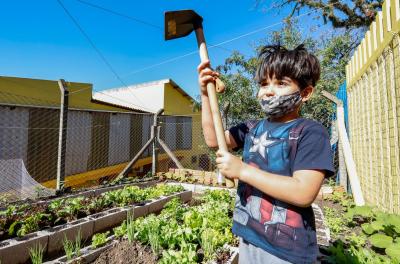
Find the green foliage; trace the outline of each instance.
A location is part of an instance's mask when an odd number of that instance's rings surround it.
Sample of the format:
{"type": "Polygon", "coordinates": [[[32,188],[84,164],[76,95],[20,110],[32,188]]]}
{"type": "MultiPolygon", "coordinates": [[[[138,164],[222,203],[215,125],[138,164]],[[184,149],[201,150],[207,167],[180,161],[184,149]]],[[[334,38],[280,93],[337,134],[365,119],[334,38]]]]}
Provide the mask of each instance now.
{"type": "Polygon", "coordinates": [[[93,214],[101,211],[105,208],[108,208],[113,203],[109,200],[107,200],[105,196],[98,196],[91,200],[89,204],[88,203],[86,211],[87,209],[88,214],[93,214]]]}
{"type": "Polygon", "coordinates": [[[357,234],[353,233],[351,235],[347,237],[347,239],[349,242],[349,244],[357,248],[363,247],[366,243],[367,239],[365,235],[361,234],[357,234]]]}
{"type": "Polygon", "coordinates": [[[151,247],[153,254],[157,256],[160,252],[161,247],[160,243],[161,244],[159,237],[159,227],[160,229],[159,223],[158,221],[154,221],[149,227],[148,233],[148,237],[149,243],[151,247]]]}
{"type": "Polygon", "coordinates": [[[120,238],[125,237],[123,236],[128,235],[128,238],[129,242],[132,242],[131,236],[129,236],[128,231],[128,223],[130,223],[132,218],[129,215],[127,219],[127,220],[124,221],[120,226],[113,228],[113,232],[115,236],[115,237],[120,238]]]}
{"type": "Polygon", "coordinates": [[[330,23],[333,28],[340,32],[342,32],[338,29],[354,29],[354,31],[358,29],[362,32],[368,29],[368,26],[376,19],[378,11],[382,11],[383,0],[356,1],[354,0],[349,1],[339,0],[334,2],[330,1],[324,1],[304,0],[300,1],[296,0],[276,1],[271,2],[263,0],[256,0],[255,2],[257,7],[267,8],[274,7],[275,12],[280,12],[283,8],[285,11],[289,9],[288,19],[298,14],[302,11],[309,12],[310,10],[313,12],[317,12],[316,19],[321,19],[324,24],[330,23]],[[266,2],[268,6],[261,5],[266,2]]]}
{"type": "Polygon", "coordinates": [[[393,263],[391,259],[380,255],[371,250],[361,247],[356,247],[352,245],[350,247],[346,247],[344,243],[340,240],[339,240],[327,249],[330,254],[328,258],[328,262],[334,264],[340,264],[344,263],[349,264],[364,264],[393,263]]]}
{"type": "Polygon", "coordinates": [[[398,261],[396,262],[400,262],[400,243],[394,243],[385,249],[385,253],[392,258],[392,259],[398,261]]]}
{"type": "Polygon", "coordinates": [[[326,184],[327,185],[333,188],[334,187],[336,186],[336,182],[334,178],[333,180],[332,176],[331,178],[327,179],[326,184]]]}
{"type": "Polygon", "coordinates": [[[339,203],[345,210],[347,210],[352,207],[354,207],[354,203],[352,198],[346,193],[342,191],[334,191],[330,197],[329,195],[326,199],[331,201],[335,203],[339,203]]]}
{"type": "Polygon", "coordinates": [[[217,240],[218,234],[214,229],[206,228],[205,228],[201,234],[201,246],[204,251],[205,259],[208,260],[212,259],[213,255],[214,256],[218,241],[217,240]]]}
{"type": "Polygon", "coordinates": [[[82,246],[81,243],[82,241],[81,230],[79,230],[75,238],[74,252],[76,257],[80,256],[81,253],[80,250],[82,246]]]}
{"type": "Polygon", "coordinates": [[[372,207],[368,206],[355,206],[357,207],[350,208],[346,214],[346,217],[352,219],[355,217],[360,217],[366,220],[369,220],[373,218],[374,216],[374,211],[372,207]]]}
{"type": "Polygon", "coordinates": [[[91,244],[93,248],[98,248],[106,244],[107,242],[107,236],[108,236],[110,232],[108,230],[107,232],[101,233],[100,233],[93,235],[92,240],[92,244],[91,244]]]}
{"type": "Polygon", "coordinates": [[[152,187],[141,189],[136,186],[129,186],[122,189],[117,190],[108,192],[103,195],[105,200],[104,203],[107,204],[112,204],[118,206],[124,206],[160,197],[161,196],[183,191],[185,189],[181,186],[177,186],[162,184],[152,187]]]}
{"type": "Polygon", "coordinates": [[[363,230],[365,234],[369,235],[373,235],[371,234],[375,233],[376,230],[374,229],[370,223],[365,223],[361,225],[362,229],[363,230]]]}
{"type": "Polygon", "coordinates": [[[44,247],[41,246],[41,244],[35,244],[35,246],[34,247],[29,249],[29,252],[32,264],[42,264],[43,262],[44,247]]]}
{"type": "Polygon", "coordinates": [[[22,225],[22,221],[15,221],[9,226],[8,230],[8,234],[11,236],[12,236],[16,235],[18,230],[22,225]]]}
{"type": "Polygon", "coordinates": [[[210,191],[212,190],[206,190],[201,200],[205,202],[215,202],[230,203],[232,200],[232,195],[228,192],[224,190],[216,190],[210,191]]]}
{"type": "Polygon", "coordinates": [[[382,234],[373,234],[370,238],[369,236],[369,240],[374,247],[381,248],[385,249],[392,245],[393,241],[393,239],[389,236],[382,234]]]}
{"type": "Polygon", "coordinates": [[[134,241],[135,237],[135,223],[132,215],[128,215],[126,225],[126,232],[128,240],[131,244],[134,241]]]}
{"type": "Polygon", "coordinates": [[[324,207],[327,223],[331,231],[332,236],[335,240],[347,230],[349,226],[355,227],[360,224],[363,233],[359,234],[354,233],[346,237],[347,245],[340,240],[336,241],[328,250],[331,255],[329,259],[329,263],[398,263],[398,259],[400,234],[398,231],[400,216],[382,212],[374,208],[367,206],[349,208],[341,223],[340,217],[336,211],[330,208],[324,207]],[[384,250],[388,256],[381,255],[384,250]],[[368,247],[372,244],[372,248],[368,247]]]}
{"type": "Polygon", "coordinates": [[[183,243],[180,250],[178,251],[171,250],[163,251],[163,256],[159,263],[162,264],[173,264],[177,263],[188,264],[197,263],[196,245],[195,244],[183,243]]]}
{"type": "Polygon", "coordinates": [[[73,220],[86,215],[96,213],[112,206],[124,206],[156,198],[185,190],[182,186],[172,186],[164,184],[159,185],[143,189],[135,186],[131,186],[121,189],[104,193],[96,197],[86,197],[64,198],[53,200],[46,206],[42,206],[32,207],[28,204],[18,206],[12,205],[8,206],[7,209],[0,212],[0,230],[5,232],[8,236],[12,237],[17,236],[21,237],[33,232],[37,231],[44,227],[53,226],[73,220]]]}
{"type": "Polygon", "coordinates": [[[180,199],[176,197],[175,197],[172,199],[164,205],[164,209],[162,211],[160,216],[166,219],[170,218],[174,218],[178,221],[182,221],[183,217],[183,215],[187,210],[188,209],[183,206],[182,207],[182,203],[180,199]]]}
{"type": "Polygon", "coordinates": [[[6,210],[0,212],[0,216],[3,216],[7,218],[11,218],[17,211],[17,206],[13,205],[9,205],[6,210]]]}
{"type": "Polygon", "coordinates": [[[55,223],[59,222],[61,219],[65,219],[69,221],[77,219],[78,215],[78,213],[84,211],[84,203],[85,197],[81,196],[80,197],[72,198],[60,199],[53,201],[50,203],[48,208],[50,212],[54,212],[57,218],[55,221],[55,223]]]}
{"type": "Polygon", "coordinates": [[[65,236],[63,240],[63,246],[66,257],[68,261],[72,259],[74,255],[75,250],[74,246],[74,242],[70,240],[68,240],[66,236],[65,236]]]}
{"type": "Polygon", "coordinates": [[[340,213],[329,207],[324,207],[325,218],[326,222],[327,225],[330,230],[331,235],[333,239],[336,239],[340,233],[341,233],[345,230],[346,230],[347,223],[347,219],[338,214],[340,213]]]}
{"type": "Polygon", "coordinates": [[[115,236],[118,233],[122,234],[127,233],[129,241],[137,240],[143,244],[147,244],[151,246],[153,253],[157,255],[162,252],[162,258],[159,263],[196,263],[198,258],[197,253],[198,247],[202,247],[206,258],[211,259],[215,252],[225,244],[230,244],[235,240],[231,231],[232,221],[231,216],[233,208],[231,205],[234,198],[226,191],[209,191],[201,198],[203,203],[194,207],[189,207],[176,198],[170,200],[158,216],[152,214],[135,220],[128,216],[128,220],[121,225],[118,229],[114,229],[115,236]]]}
{"type": "Polygon", "coordinates": [[[32,232],[38,231],[39,229],[39,222],[44,218],[48,217],[50,215],[41,213],[37,213],[28,217],[23,221],[22,222],[21,226],[16,233],[18,237],[21,237],[26,235],[32,232]]]}

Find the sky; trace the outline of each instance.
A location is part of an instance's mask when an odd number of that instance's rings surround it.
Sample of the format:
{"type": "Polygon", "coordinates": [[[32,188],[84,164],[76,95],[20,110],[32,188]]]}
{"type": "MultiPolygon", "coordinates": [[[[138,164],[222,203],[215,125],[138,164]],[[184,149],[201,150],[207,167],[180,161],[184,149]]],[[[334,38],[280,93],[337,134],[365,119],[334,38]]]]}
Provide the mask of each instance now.
{"type": "MultiPolygon", "coordinates": [[[[63,79],[73,82],[92,83],[95,91],[169,78],[173,80],[194,98],[199,94],[197,83],[197,73],[196,68],[200,61],[194,32],[189,37],[168,41],[164,41],[164,11],[192,9],[202,16],[205,36],[208,46],[227,42],[219,47],[209,48],[209,55],[213,66],[221,64],[235,49],[248,56],[253,53],[251,44],[265,37],[274,30],[279,30],[283,18],[291,11],[287,8],[278,13],[275,9],[268,9],[269,0],[264,1],[264,8],[255,8],[255,0],[156,0],[150,1],[118,0],[83,0],[87,2],[132,18],[131,19],[115,15],[76,0],[60,0],[92,42],[95,48],[90,43],[56,0],[19,0],[7,1],[3,0],[0,9],[0,76],[9,76],[53,80],[63,79]]],[[[304,16],[301,24],[307,29],[311,18],[304,16]]]]}

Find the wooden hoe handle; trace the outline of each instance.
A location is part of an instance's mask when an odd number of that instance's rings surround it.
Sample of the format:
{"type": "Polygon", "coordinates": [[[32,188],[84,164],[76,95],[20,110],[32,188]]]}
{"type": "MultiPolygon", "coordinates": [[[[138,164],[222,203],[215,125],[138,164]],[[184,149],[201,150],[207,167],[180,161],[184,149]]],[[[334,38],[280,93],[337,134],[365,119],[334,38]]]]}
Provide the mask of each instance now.
{"type": "MultiPolygon", "coordinates": [[[[207,90],[212,116],[219,150],[228,151],[228,149],[225,138],[225,133],[223,128],[222,121],[219,109],[217,97],[216,92],[216,83],[219,88],[218,90],[222,92],[224,90],[224,86],[223,82],[218,78],[216,82],[217,83],[211,82],[207,82],[207,90]]],[[[200,27],[195,30],[198,44],[199,46],[199,50],[201,62],[208,61],[209,59],[206,44],[202,27],[200,27]]],[[[225,179],[226,185],[228,187],[232,187],[235,185],[233,181],[229,179],[225,179]]],[[[222,180],[221,184],[224,179],[220,179],[222,180]]]]}

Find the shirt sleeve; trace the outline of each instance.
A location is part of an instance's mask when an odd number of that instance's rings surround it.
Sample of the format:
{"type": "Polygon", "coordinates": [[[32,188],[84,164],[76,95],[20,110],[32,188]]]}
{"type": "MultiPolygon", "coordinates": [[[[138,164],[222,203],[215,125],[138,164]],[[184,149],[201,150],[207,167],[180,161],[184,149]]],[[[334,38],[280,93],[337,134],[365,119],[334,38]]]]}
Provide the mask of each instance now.
{"type": "Polygon", "coordinates": [[[249,133],[250,129],[255,126],[258,121],[256,120],[252,120],[244,123],[241,123],[237,125],[230,128],[229,131],[229,132],[234,139],[236,143],[237,147],[234,149],[232,150],[236,151],[243,148],[245,140],[246,134],[249,133]]]}
{"type": "Polygon", "coordinates": [[[329,177],[334,175],[335,171],[333,164],[333,157],[328,133],[324,127],[321,124],[315,123],[309,127],[305,127],[302,132],[299,139],[298,146],[295,158],[293,165],[293,171],[300,170],[321,170],[325,171],[325,177],[329,177]]]}

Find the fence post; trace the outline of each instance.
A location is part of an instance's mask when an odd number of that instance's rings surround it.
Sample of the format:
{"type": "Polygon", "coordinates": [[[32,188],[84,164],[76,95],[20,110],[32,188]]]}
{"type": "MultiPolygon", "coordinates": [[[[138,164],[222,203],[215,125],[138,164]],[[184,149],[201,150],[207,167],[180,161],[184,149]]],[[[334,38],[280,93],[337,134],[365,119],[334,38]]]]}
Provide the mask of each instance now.
{"type": "Polygon", "coordinates": [[[322,91],[322,95],[334,102],[337,106],[337,117],[338,129],[339,137],[342,142],[343,146],[343,152],[345,160],[351,187],[355,203],[358,206],[363,206],[365,203],[360,184],[355,165],[351,151],[351,147],[348,138],[344,120],[344,112],[343,105],[342,101],[335,96],[331,94],[326,91],[322,91]]]}
{"type": "Polygon", "coordinates": [[[57,182],[56,189],[61,191],[64,187],[65,173],[65,164],[66,148],[67,130],[68,108],[69,103],[68,99],[69,93],[65,80],[61,79],[58,82],[60,90],[61,97],[60,110],[59,136],[58,146],[57,169],[57,182]]]}
{"type": "MultiPolygon", "coordinates": [[[[152,175],[154,175],[157,173],[158,167],[158,153],[159,151],[158,144],[157,140],[153,140],[152,147],[152,175]]],[[[158,115],[162,113],[159,110],[154,116],[153,125],[151,128],[151,138],[155,138],[157,135],[157,131],[159,130],[158,119],[158,115]]]]}
{"type": "Polygon", "coordinates": [[[346,167],[344,156],[343,153],[343,143],[341,139],[339,137],[338,144],[338,150],[339,168],[339,176],[340,174],[339,183],[341,187],[342,185],[347,192],[348,190],[347,181],[348,183],[346,167]]]}
{"type": "Polygon", "coordinates": [[[343,154],[343,150],[342,141],[339,136],[338,127],[338,118],[334,119],[336,120],[332,120],[331,127],[332,131],[331,134],[331,138],[330,142],[332,147],[335,143],[337,146],[338,160],[339,166],[336,181],[337,183],[338,181],[340,186],[344,187],[345,190],[347,190],[347,174],[345,162],[343,154]]]}

